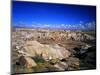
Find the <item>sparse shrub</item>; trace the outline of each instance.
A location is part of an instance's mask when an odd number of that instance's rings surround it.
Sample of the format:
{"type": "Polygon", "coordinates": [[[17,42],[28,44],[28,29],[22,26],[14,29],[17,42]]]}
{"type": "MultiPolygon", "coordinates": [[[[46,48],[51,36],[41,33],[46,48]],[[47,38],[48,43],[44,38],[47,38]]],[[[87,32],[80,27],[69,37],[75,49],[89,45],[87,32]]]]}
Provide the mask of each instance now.
{"type": "Polygon", "coordinates": [[[45,60],[42,56],[38,55],[35,56],[31,58],[34,59],[35,62],[38,63],[44,63],[45,61],[45,60]]]}

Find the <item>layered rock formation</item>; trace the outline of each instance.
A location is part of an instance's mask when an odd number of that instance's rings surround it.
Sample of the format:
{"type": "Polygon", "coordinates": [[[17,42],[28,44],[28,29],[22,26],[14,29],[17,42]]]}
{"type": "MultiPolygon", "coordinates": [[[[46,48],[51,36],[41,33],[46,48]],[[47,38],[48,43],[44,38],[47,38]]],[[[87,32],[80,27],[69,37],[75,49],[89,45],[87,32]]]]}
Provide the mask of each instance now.
{"type": "Polygon", "coordinates": [[[38,55],[44,58],[46,60],[55,59],[59,58],[58,59],[68,58],[69,57],[71,53],[67,50],[65,48],[61,47],[60,46],[56,44],[57,45],[45,45],[38,43],[40,42],[34,41],[27,41],[24,45],[23,47],[24,49],[22,53],[22,55],[30,56],[33,57],[37,55],[38,55]]]}
{"type": "Polygon", "coordinates": [[[29,29],[31,30],[27,29],[26,30],[24,29],[16,29],[12,34],[16,36],[11,37],[13,38],[11,39],[16,38],[18,38],[25,41],[26,40],[32,40],[47,39],[53,39],[55,41],[62,41],[63,39],[66,40],[72,40],[76,41],[74,40],[79,41],[94,40],[95,40],[95,37],[92,36],[84,33],[85,32],[79,31],[66,31],[60,30],[62,31],[52,30],[53,31],[47,30],[41,30],[29,29]],[[15,35],[16,33],[17,35],[15,35]]]}
{"type": "Polygon", "coordinates": [[[95,36],[93,36],[84,32],[80,31],[75,31],[59,30],[44,30],[26,29],[17,29],[17,28],[13,31],[12,32],[12,66],[14,67],[15,73],[26,72],[27,69],[27,72],[44,72],[57,71],[74,70],[78,70],[83,68],[83,66],[84,65],[85,67],[86,69],[86,64],[90,64],[90,66],[88,67],[89,69],[92,64],[92,68],[96,68],[95,67],[95,36]],[[93,48],[91,47],[94,46],[93,48]]]}

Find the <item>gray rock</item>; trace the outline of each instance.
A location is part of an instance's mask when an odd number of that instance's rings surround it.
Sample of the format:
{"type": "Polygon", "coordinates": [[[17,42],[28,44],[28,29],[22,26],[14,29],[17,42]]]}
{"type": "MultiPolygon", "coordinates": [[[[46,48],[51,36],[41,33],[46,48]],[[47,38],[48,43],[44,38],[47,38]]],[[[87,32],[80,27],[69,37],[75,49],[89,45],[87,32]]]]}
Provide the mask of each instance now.
{"type": "Polygon", "coordinates": [[[27,68],[31,68],[37,66],[37,65],[33,59],[29,57],[25,56],[21,56],[19,59],[19,62],[21,66],[25,66],[27,68]]]}

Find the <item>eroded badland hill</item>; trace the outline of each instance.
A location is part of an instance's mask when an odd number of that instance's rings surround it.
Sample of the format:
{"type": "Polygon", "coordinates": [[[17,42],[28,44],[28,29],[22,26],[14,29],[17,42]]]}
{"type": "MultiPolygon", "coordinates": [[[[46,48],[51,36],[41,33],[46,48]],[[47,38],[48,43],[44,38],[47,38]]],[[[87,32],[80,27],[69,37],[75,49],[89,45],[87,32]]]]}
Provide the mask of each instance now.
{"type": "Polygon", "coordinates": [[[13,69],[13,73],[23,73],[40,72],[47,72],[60,71],[64,71],[89,69],[95,69],[96,67],[96,42],[95,31],[79,31],[61,30],[54,30],[32,29],[16,28],[12,30],[12,64],[11,64],[13,69]]]}

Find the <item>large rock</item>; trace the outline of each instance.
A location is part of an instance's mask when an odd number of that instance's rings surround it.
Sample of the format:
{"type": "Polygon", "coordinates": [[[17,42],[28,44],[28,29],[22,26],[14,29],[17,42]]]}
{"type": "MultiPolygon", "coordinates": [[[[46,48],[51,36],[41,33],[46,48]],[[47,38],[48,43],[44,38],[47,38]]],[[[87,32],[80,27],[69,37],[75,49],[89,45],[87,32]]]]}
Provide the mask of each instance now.
{"type": "Polygon", "coordinates": [[[25,56],[21,56],[19,59],[19,62],[21,66],[26,66],[24,67],[31,68],[37,66],[37,65],[33,59],[29,57],[25,56]]]}
{"type": "Polygon", "coordinates": [[[48,45],[40,44],[39,42],[35,41],[27,41],[25,44],[24,48],[26,53],[31,56],[33,57],[37,55],[39,55],[43,57],[43,58],[47,60],[52,59],[58,59],[56,58],[61,59],[66,58],[70,56],[71,53],[67,50],[65,48],[61,47],[60,46],[56,44],[57,45],[48,45]]]}
{"type": "Polygon", "coordinates": [[[68,64],[65,63],[67,62],[60,62],[54,65],[54,68],[55,66],[58,70],[59,68],[59,71],[63,71],[67,69],[68,68],[68,64]]]}
{"type": "Polygon", "coordinates": [[[60,41],[62,37],[61,36],[60,32],[54,32],[52,33],[51,34],[51,39],[53,39],[55,41],[60,41]]]}

